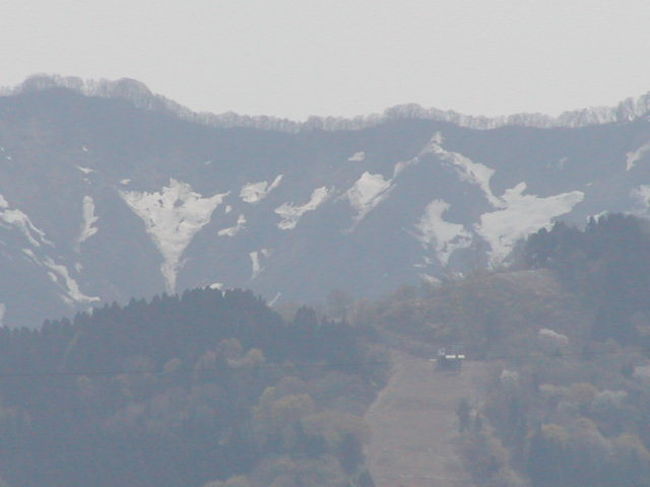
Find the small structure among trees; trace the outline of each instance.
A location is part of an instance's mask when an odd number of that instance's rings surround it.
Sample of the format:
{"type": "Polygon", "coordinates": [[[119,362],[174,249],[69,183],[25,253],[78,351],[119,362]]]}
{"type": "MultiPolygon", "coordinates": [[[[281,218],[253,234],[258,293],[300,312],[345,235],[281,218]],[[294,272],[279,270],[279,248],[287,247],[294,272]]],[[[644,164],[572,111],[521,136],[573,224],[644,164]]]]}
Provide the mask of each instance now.
{"type": "Polygon", "coordinates": [[[466,357],[464,352],[460,346],[448,346],[450,347],[440,348],[437,355],[436,364],[438,370],[455,371],[460,371],[462,367],[462,362],[466,357]]]}

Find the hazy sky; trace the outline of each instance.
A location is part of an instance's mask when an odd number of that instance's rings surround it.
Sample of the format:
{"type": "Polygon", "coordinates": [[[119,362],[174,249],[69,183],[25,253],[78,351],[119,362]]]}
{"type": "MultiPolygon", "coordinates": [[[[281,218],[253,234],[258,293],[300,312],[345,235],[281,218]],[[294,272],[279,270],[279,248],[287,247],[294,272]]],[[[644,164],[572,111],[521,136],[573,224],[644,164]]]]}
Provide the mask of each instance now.
{"type": "Polygon", "coordinates": [[[411,102],[474,114],[496,115],[523,111],[538,111],[555,114],[565,109],[616,103],[623,98],[650,92],[650,0],[195,0],[179,1],[155,0],[0,0],[0,85],[14,85],[33,73],[52,73],[90,78],[136,78],[154,90],[195,110],[218,112],[229,111],[303,118],[311,114],[349,116],[380,111],[391,105],[411,102]]]}

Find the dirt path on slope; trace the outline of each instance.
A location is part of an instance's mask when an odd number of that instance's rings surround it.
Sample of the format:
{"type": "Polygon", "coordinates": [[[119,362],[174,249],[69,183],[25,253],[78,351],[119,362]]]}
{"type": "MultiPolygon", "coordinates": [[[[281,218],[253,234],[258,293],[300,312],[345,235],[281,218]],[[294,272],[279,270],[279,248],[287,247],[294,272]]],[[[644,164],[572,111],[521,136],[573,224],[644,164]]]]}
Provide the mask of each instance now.
{"type": "Polygon", "coordinates": [[[469,475],[464,472],[456,453],[455,440],[458,434],[456,411],[459,401],[464,397],[472,401],[478,397],[485,378],[485,364],[478,362],[466,361],[461,372],[435,372],[433,363],[401,352],[392,352],[394,368],[391,378],[365,416],[371,432],[371,438],[366,450],[369,469],[377,487],[469,487],[473,485],[469,475]]]}

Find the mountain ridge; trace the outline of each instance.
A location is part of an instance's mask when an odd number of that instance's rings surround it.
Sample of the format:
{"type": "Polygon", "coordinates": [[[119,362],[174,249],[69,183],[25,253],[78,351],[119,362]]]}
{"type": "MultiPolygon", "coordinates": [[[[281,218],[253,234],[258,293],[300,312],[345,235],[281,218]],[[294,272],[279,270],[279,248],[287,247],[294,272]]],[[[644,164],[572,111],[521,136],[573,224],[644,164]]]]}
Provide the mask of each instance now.
{"type": "Polygon", "coordinates": [[[144,83],[132,78],[88,80],[72,76],[36,74],[16,86],[0,88],[0,96],[10,96],[30,91],[47,90],[55,87],[69,89],[86,96],[123,99],[132,103],[135,107],[172,113],[181,119],[214,127],[229,128],[242,127],[293,133],[312,130],[360,130],[393,120],[415,119],[445,122],[473,129],[486,130],[512,126],[539,128],[574,128],[615,123],[623,123],[649,117],[650,111],[650,91],[637,97],[627,97],[614,106],[595,106],[563,111],[558,117],[536,112],[526,112],[497,116],[468,115],[452,110],[445,110],[432,107],[427,108],[415,103],[400,104],[386,108],[383,112],[351,117],[321,116],[311,116],[302,122],[280,117],[261,115],[255,116],[243,115],[230,111],[219,114],[193,111],[179,103],[162,95],[153,93],[144,83]]]}
{"type": "Polygon", "coordinates": [[[521,239],[560,220],[581,223],[604,212],[630,212],[648,216],[650,202],[650,122],[644,118],[625,123],[568,128],[505,127],[479,130],[440,121],[413,118],[388,120],[369,127],[346,130],[304,130],[293,132],[241,127],[215,127],[186,120],[156,106],[142,86],[125,83],[121,91],[150,105],[140,109],[128,100],[83,94],[59,87],[31,89],[0,99],[0,309],[5,324],[37,326],[40,320],[85,311],[89,306],[199,287],[249,288],[273,303],[321,301],[333,289],[358,297],[378,297],[402,285],[436,280],[504,262],[521,239]]]}

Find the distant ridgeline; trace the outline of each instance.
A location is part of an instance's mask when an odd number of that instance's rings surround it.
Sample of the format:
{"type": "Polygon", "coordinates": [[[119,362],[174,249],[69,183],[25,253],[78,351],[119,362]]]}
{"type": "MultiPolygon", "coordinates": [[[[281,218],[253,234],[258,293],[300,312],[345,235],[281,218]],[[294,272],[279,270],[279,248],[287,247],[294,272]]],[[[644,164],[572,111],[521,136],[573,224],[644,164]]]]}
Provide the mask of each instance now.
{"type": "Polygon", "coordinates": [[[449,110],[426,108],[414,103],[398,105],[386,109],[383,113],[351,118],[329,116],[325,117],[311,116],[305,123],[271,116],[248,116],[230,112],[215,114],[207,112],[194,112],[182,105],[161,95],[152,93],[144,83],[128,78],[112,81],[104,79],[98,80],[86,80],[72,76],[38,74],[27,78],[23,83],[11,88],[0,88],[0,95],[9,96],[22,93],[61,88],[65,88],[89,96],[123,99],[142,109],[171,113],[182,119],[216,127],[243,127],[290,132],[317,130],[357,130],[377,125],[384,122],[393,120],[415,119],[441,121],[476,129],[493,129],[506,126],[520,126],[544,128],[559,127],[581,127],[593,125],[626,122],[646,117],[650,111],[650,92],[638,97],[629,97],[612,107],[593,107],[567,111],[556,117],[538,113],[522,113],[506,116],[493,117],[468,115],[449,110]]]}
{"type": "Polygon", "coordinates": [[[155,297],[151,302],[133,301],[123,308],[113,304],[69,320],[46,322],[40,330],[1,328],[0,333],[0,474],[10,486],[137,486],[165,487],[223,485],[259,487],[270,485],[279,477],[302,486],[372,486],[372,481],[364,468],[362,413],[382,381],[381,362],[361,345],[362,332],[346,324],[319,319],[313,309],[301,308],[289,324],[249,291],[190,290],[179,297],[155,297]]]}
{"type": "Polygon", "coordinates": [[[34,326],[51,316],[67,316],[109,303],[202,287],[251,289],[273,304],[321,302],[334,289],[358,298],[378,298],[405,284],[417,285],[509,263],[515,243],[559,220],[581,225],[591,216],[614,211],[650,216],[650,159],[650,94],[611,108],[578,110],[555,118],[531,114],[491,119],[408,105],[391,108],[378,115],[351,119],[313,118],[302,123],[268,117],[247,117],[230,113],[218,115],[196,113],[152,92],[135,80],[85,82],[81,79],[38,76],[0,94],[0,325],[34,326]]]}
{"type": "Polygon", "coordinates": [[[521,257],[525,265],[531,268],[549,268],[557,272],[563,282],[574,291],[583,296],[594,310],[595,316],[592,328],[593,337],[597,339],[613,338],[623,342],[637,342],[641,340],[650,348],[650,222],[630,215],[613,214],[591,219],[583,230],[558,222],[550,231],[543,229],[530,237],[524,247],[521,257]]]}

